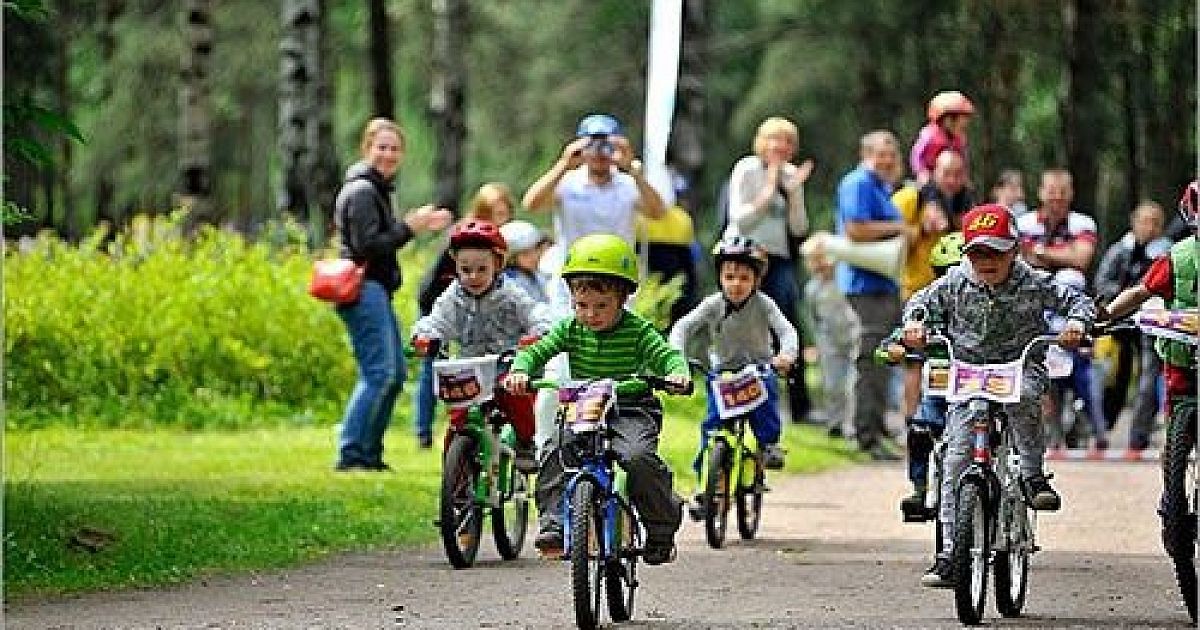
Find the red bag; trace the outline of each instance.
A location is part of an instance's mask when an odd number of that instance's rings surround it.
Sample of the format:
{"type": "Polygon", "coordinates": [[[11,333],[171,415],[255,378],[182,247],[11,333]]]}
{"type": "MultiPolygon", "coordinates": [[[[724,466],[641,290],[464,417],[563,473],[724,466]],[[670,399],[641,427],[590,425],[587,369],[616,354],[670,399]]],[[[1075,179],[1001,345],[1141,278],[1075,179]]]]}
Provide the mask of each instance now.
{"type": "Polygon", "coordinates": [[[318,299],[336,304],[350,304],[358,300],[366,267],[356,263],[352,260],[339,258],[319,260],[315,261],[308,289],[309,294],[318,299]]]}

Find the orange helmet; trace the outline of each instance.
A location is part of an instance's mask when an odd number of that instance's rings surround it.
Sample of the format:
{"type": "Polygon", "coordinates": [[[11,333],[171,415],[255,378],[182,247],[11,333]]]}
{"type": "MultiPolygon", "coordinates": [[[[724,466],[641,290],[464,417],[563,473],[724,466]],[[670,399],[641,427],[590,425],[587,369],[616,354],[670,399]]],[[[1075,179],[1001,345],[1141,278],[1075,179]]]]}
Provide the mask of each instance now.
{"type": "Polygon", "coordinates": [[[973,103],[959,91],[944,91],[938,93],[929,101],[927,111],[928,121],[936,123],[943,115],[954,114],[961,114],[970,115],[974,113],[973,103]]]}

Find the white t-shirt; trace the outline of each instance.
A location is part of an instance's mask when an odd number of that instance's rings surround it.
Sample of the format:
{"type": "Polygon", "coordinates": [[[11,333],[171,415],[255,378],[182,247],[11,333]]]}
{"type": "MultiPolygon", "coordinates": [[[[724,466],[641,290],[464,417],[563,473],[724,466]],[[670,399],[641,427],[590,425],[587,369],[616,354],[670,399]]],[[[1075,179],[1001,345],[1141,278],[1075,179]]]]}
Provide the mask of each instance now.
{"type": "Polygon", "coordinates": [[[637,208],[640,197],[636,183],[630,175],[614,168],[612,178],[607,184],[597,185],[589,181],[586,164],[566,173],[560,181],[555,191],[559,210],[555,213],[554,221],[558,242],[567,247],[580,237],[597,233],[615,234],[625,239],[632,247],[636,245],[636,224],[637,208]]]}

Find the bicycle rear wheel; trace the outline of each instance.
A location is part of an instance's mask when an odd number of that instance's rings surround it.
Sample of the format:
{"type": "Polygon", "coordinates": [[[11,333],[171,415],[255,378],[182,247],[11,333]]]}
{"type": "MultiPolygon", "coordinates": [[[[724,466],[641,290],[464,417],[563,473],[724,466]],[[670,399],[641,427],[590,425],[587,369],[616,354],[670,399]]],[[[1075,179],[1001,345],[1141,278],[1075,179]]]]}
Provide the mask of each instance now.
{"type": "Polygon", "coordinates": [[[605,569],[602,548],[602,520],[596,495],[597,488],[591,479],[581,479],[575,487],[571,505],[571,540],[569,554],[576,622],[579,628],[589,630],[596,628],[599,623],[602,581],[605,569]]]}
{"type": "Polygon", "coordinates": [[[1018,497],[1009,495],[1004,497],[1000,509],[1000,518],[1004,519],[1003,529],[1006,533],[1006,540],[1002,541],[1004,548],[995,553],[994,574],[997,609],[1003,617],[1019,617],[1025,604],[1027,592],[1029,565],[1032,543],[1031,539],[1032,527],[1028,506],[1018,497]]]}
{"type": "Polygon", "coordinates": [[[635,594],[637,586],[636,571],[638,550],[636,530],[638,525],[629,512],[618,507],[616,539],[616,546],[606,566],[606,592],[610,616],[614,622],[628,621],[633,615],[635,594]]]}
{"type": "Polygon", "coordinates": [[[708,544],[715,549],[721,548],[724,544],[727,528],[727,519],[730,506],[729,502],[731,481],[731,470],[732,454],[729,446],[723,439],[714,439],[709,450],[707,474],[703,494],[703,501],[705,509],[705,531],[708,544]]]}
{"type": "Polygon", "coordinates": [[[765,475],[759,453],[747,450],[743,454],[744,458],[754,462],[754,468],[755,472],[749,485],[744,485],[744,479],[736,491],[738,528],[740,537],[744,540],[750,540],[755,537],[760,523],[763,498],[763,491],[765,484],[765,475]]]}
{"type": "Polygon", "coordinates": [[[978,481],[966,480],[959,489],[955,523],[954,540],[951,556],[953,569],[956,613],[961,623],[968,625],[978,625],[982,618],[986,602],[988,559],[990,549],[988,531],[989,526],[983,492],[978,481]]]}
{"type": "Polygon", "coordinates": [[[494,540],[499,554],[506,560],[516,559],[521,553],[526,535],[529,516],[528,475],[517,471],[510,458],[505,457],[501,464],[501,470],[506,471],[511,481],[512,490],[511,499],[502,503],[491,510],[491,521],[494,540]]]}
{"type": "Polygon", "coordinates": [[[440,496],[439,525],[443,546],[448,560],[454,568],[466,568],[472,566],[478,551],[482,529],[483,510],[475,503],[475,490],[480,471],[476,457],[476,447],[473,439],[465,435],[456,435],[453,439],[443,461],[442,484],[440,496]]]}
{"type": "Polygon", "coordinates": [[[1177,582],[1189,615],[1194,623],[1197,619],[1197,575],[1196,571],[1197,531],[1197,492],[1196,465],[1191,460],[1196,447],[1196,402],[1183,402],[1175,404],[1163,453],[1163,498],[1161,508],[1163,545],[1173,563],[1177,582]]]}

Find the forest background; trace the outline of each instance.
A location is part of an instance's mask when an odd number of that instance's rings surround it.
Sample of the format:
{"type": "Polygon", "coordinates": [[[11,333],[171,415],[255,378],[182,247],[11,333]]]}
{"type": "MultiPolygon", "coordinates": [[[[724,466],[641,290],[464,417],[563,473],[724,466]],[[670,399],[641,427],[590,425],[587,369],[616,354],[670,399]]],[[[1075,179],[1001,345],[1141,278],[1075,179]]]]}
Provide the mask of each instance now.
{"type": "MultiPolygon", "coordinates": [[[[75,242],[102,220],[121,227],[139,213],[162,213],[187,202],[197,222],[228,226],[254,237],[267,220],[287,213],[311,225],[319,241],[343,168],[356,158],[357,136],[366,118],[379,114],[399,119],[410,137],[407,161],[400,174],[399,202],[408,207],[432,200],[458,208],[482,181],[506,181],[519,194],[556,158],[579,116],[596,110],[616,113],[640,145],[650,3],[619,0],[506,0],[222,1],[94,0],[13,0],[4,4],[5,199],[25,211],[23,221],[7,227],[10,238],[48,228],[75,242]]],[[[892,128],[906,147],[924,121],[925,102],[938,89],[960,89],[974,100],[979,110],[970,130],[972,183],[985,194],[1001,168],[1021,168],[1032,206],[1039,170],[1064,165],[1075,174],[1078,207],[1096,216],[1106,242],[1121,236],[1134,203],[1148,197],[1171,209],[1179,189],[1196,171],[1196,8],[1187,0],[924,0],[786,0],[747,2],[684,1],[681,71],[669,160],[691,183],[684,200],[703,228],[712,229],[715,193],[735,159],[747,153],[756,124],[771,114],[792,118],[801,129],[800,155],[818,162],[807,196],[817,226],[829,226],[836,181],[856,161],[858,136],[871,128],[892,128]]]]}

